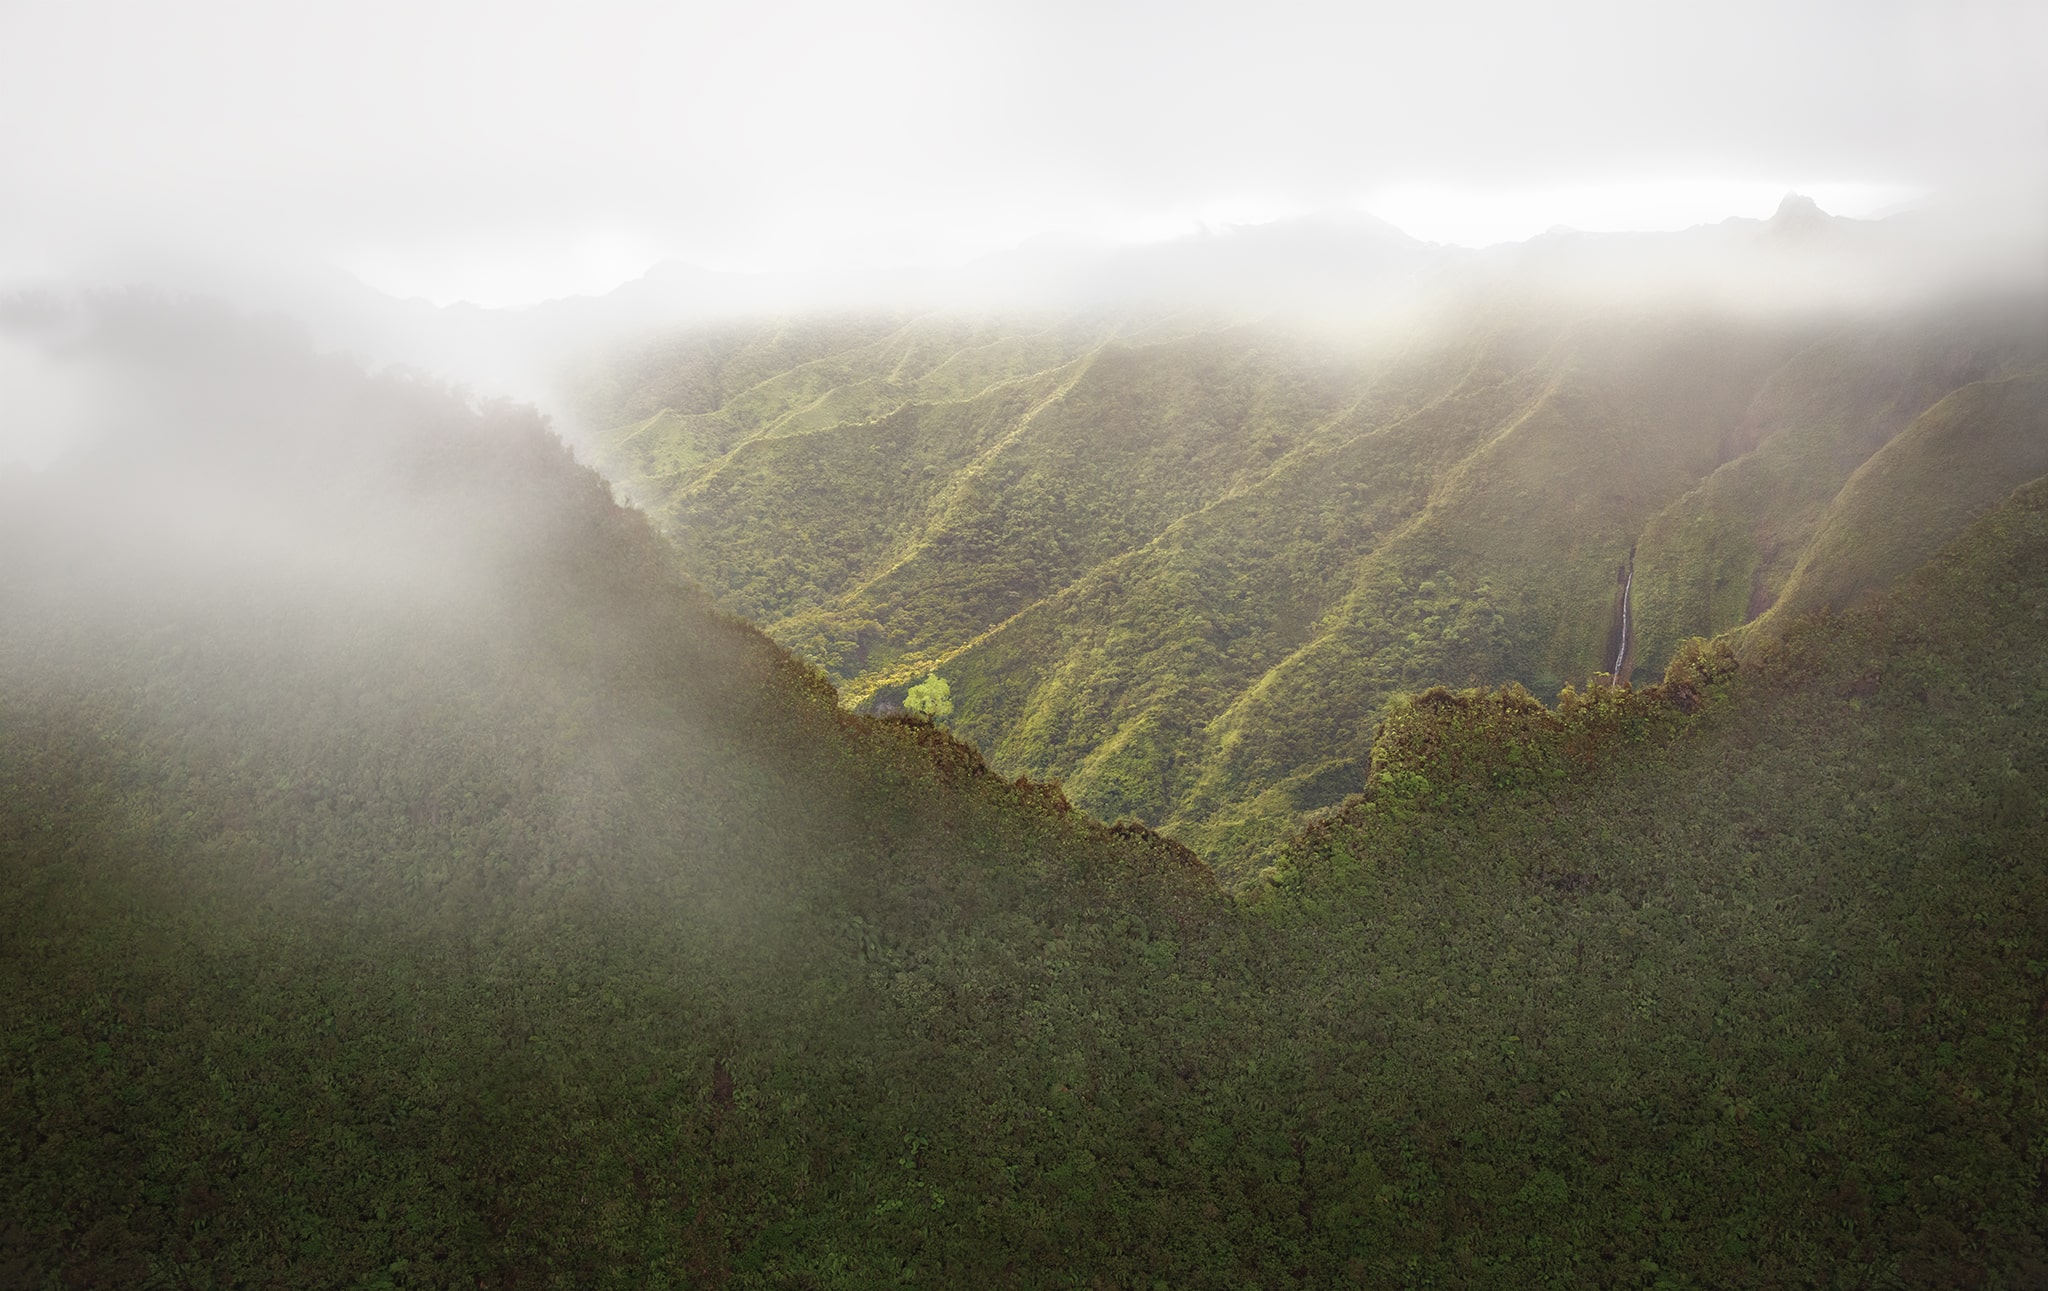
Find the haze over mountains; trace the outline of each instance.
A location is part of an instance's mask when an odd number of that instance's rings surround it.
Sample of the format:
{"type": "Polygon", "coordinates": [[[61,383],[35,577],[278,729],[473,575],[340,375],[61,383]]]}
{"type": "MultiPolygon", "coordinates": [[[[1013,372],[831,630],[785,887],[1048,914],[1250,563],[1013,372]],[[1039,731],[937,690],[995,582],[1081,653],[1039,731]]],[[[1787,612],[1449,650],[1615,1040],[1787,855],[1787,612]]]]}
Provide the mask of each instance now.
{"type": "Polygon", "coordinates": [[[421,299],[396,300],[304,255],[256,256],[186,249],[92,257],[50,274],[14,269],[11,286],[119,290],[137,281],[229,299],[250,310],[283,312],[311,328],[318,342],[378,362],[400,362],[493,392],[540,401],[560,420],[577,412],[558,379],[563,356],[595,352],[651,330],[694,323],[761,321],[846,312],[1056,314],[1102,309],[1194,309],[1347,329],[1426,317],[1448,289],[1506,274],[1577,292],[1718,298],[1738,308],[1861,304],[1876,307],[1965,285],[2038,283],[2048,272],[2040,193],[2024,184],[1925,201],[1908,212],[1877,221],[1843,221],[1792,195],[1770,221],[1735,218],[1680,233],[1580,234],[1563,228],[1529,241],[1479,249],[1421,241],[1364,212],[1348,209],[1260,224],[1216,225],[1197,233],[1136,244],[1094,236],[1050,234],[950,267],[721,273],[670,260],[602,295],[565,297],[522,308],[437,307],[421,299]]]}
{"type": "Polygon", "coordinates": [[[394,302],[336,276],[247,282],[242,299],[302,310],[319,342],[543,401],[586,456],[655,516],[705,590],[832,675],[846,704],[889,707],[934,671],[954,688],[953,726],[1006,774],[1058,779],[1084,810],[1168,829],[1235,881],[1250,877],[1305,817],[1362,790],[1376,724],[1394,697],[1436,684],[1524,683],[1544,695],[1611,669],[1659,671],[1681,641],[1849,604],[1911,568],[2012,486],[2038,475],[2048,242],[2026,209],[1949,204],[1876,221],[1841,220],[1793,194],[1773,216],[1662,234],[1552,234],[1483,251],[1423,243],[1369,216],[1295,220],[1122,248],[1048,239],[955,270],[833,276],[722,275],[667,265],[609,294],[508,311],[394,302]]]}
{"type": "Polygon", "coordinates": [[[1422,245],[1377,222],[1248,229],[1105,257],[1089,307],[1056,306],[1069,282],[1045,272],[1035,310],[857,312],[694,331],[616,351],[586,367],[574,421],[613,429],[581,439],[595,460],[656,515],[706,589],[839,678],[847,703],[888,705],[934,670],[953,686],[953,724],[1006,772],[1058,778],[1083,808],[1164,827],[1240,878],[1310,812],[1362,790],[1376,722],[1393,696],[1434,684],[1526,683],[1545,695],[1615,667],[1660,670],[1680,641],[1850,603],[1906,571],[2011,488],[2041,473],[2047,338],[2039,243],[1985,240],[1964,257],[1922,217],[1844,222],[1793,196],[1774,217],[1664,235],[1552,236],[1483,253],[1422,245]],[[1625,650],[1619,593],[1634,588],[1625,650]],[[1945,467],[1959,456],[1982,465],[1967,478],[1945,467]]]}
{"type": "MultiPolygon", "coordinates": [[[[7,1087],[0,1269],[24,1283],[696,1286],[1564,1284],[1894,1281],[1910,1286],[2027,1285],[2048,1269],[2043,1114],[2047,726],[2048,500],[2039,481],[2011,491],[1870,608],[1786,625],[1781,639],[1685,645],[1657,687],[1590,686],[1548,709],[1519,688],[1424,691],[1390,713],[1371,749],[1369,793],[1290,839],[1264,880],[1234,899],[1197,855],[1141,828],[1098,825],[1048,785],[1011,781],[934,725],[849,714],[820,677],[677,576],[704,551],[669,547],[525,412],[320,355],[270,321],[144,295],[17,308],[9,326],[55,340],[101,394],[95,450],[0,486],[0,1069],[7,1087]]],[[[1604,523],[1655,503],[1598,485],[1619,469],[1684,490],[1685,428],[1745,425],[1725,377],[1787,382],[1805,353],[1906,426],[1850,474],[1808,549],[1861,516],[1948,516],[1922,463],[1974,451],[1957,515],[2023,456],[2029,386],[1983,363],[2028,352],[1999,314],[1968,313],[1949,366],[1920,331],[1796,351],[1781,329],[1689,317],[1652,330],[1525,322],[1455,338],[1472,382],[1390,364],[1383,401],[1417,389],[1457,451],[1370,473],[1298,470],[1315,510],[1108,559],[1131,576],[1330,515],[1296,558],[1417,497],[1422,521],[1480,487],[1514,519],[1583,496],[1594,626],[1514,646],[1458,573],[1384,606],[1419,635],[1432,615],[1500,652],[1593,647],[1613,601],[1604,523]],[[1572,409],[1677,409],[1691,419],[1592,421],[1577,494],[1531,474],[1572,409]],[[1532,411],[1502,432],[1499,413],[1529,366],[1532,411]]],[[[825,371],[939,337],[903,375],[966,397],[810,433],[855,458],[894,426],[959,427],[1042,378],[989,373],[1073,337],[1069,431],[1030,466],[1128,428],[1125,486],[1094,511],[1051,505],[1089,476],[1019,473],[1075,545],[1139,528],[1145,499],[1237,469],[1252,500],[1292,454],[1332,461],[1388,433],[1280,445],[1257,418],[1347,396],[1356,371],[1233,327],[1107,348],[1072,326],[964,346],[936,323],[848,321],[651,346],[670,392],[760,363],[782,392],[808,344],[825,371]]],[[[1517,539],[1550,578],[1499,572],[1501,604],[1578,577],[1555,524],[1517,539]]],[[[1697,511],[1741,533],[1744,491],[1697,511]]],[[[807,437],[753,433],[729,465],[807,437]]],[[[1178,659],[1141,659],[1124,683],[1140,693],[1178,659]]],[[[1299,594],[1268,559],[1243,584],[1299,594]]],[[[815,487],[847,490],[863,478],[813,469],[815,487]]],[[[1431,559],[1502,552],[1463,538],[1431,559]]]]}
{"type": "Polygon", "coordinates": [[[802,1290],[807,1288],[2048,1287],[2048,42],[2048,7],[2026,0],[1411,5],[1039,0],[1022,5],[416,0],[6,0],[0,47],[0,1286],[802,1290]]]}

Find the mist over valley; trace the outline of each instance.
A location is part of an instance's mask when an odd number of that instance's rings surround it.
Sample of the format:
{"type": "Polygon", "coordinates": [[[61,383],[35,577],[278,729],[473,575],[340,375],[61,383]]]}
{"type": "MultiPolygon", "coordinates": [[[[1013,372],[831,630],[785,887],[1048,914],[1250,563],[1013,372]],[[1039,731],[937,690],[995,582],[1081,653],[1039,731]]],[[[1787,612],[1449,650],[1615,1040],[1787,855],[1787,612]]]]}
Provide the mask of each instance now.
{"type": "Polygon", "coordinates": [[[610,0],[570,14],[448,5],[165,14],[123,2],[0,11],[0,833],[0,1284],[30,1286],[671,1287],[2038,1286],[2048,1272],[2048,300],[2039,14],[2020,4],[1647,11],[1106,9],[661,11],[610,0]]]}

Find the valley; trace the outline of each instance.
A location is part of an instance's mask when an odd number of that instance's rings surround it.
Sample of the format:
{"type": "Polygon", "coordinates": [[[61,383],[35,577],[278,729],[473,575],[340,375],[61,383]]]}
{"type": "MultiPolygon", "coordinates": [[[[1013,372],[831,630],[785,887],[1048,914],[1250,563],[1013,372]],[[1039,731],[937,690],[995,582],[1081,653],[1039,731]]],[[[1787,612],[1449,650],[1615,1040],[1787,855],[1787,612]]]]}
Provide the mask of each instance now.
{"type": "MultiPolygon", "coordinates": [[[[924,719],[850,713],[820,674],[709,601],[679,555],[525,411],[305,352],[260,323],[130,296],[73,325],[134,400],[96,457],[0,488],[0,1067],[11,1150],[0,1157],[0,1268],[20,1283],[679,1286],[1260,1285],[2030,1284],[2042,1275],[2048,830],[2048,484],[2017,487],[1864,606],[1675,648],[1656,684],[1568,686],[1551,706],[1518,685],[1420,688],[1387,704],[1353,798],[1291,836],[1234,892],[1196,853],[1138,824],[1101,825],[1050,784],[992,773],[977,750],[924,719]]],[[[1404,403],[1409,419],[1326,446],[1326,461],[1422,419],[1518,462],[1559,373],[1535,384],[1404,403]]],[[[1896,417],[1935,445],[1992,442],[2034,395],[1996,377],[1896,417]]],[[[1124,580],[1285,528],[1211,528],[1268,486],[1256,480],[1110,568],[1124,580]]],[[[1600,652],[1618,554],[1603,541],[1584,556],[1587,617],[1562,648],[1600,652]]],[[[1995,462],[1913,490],[1933,514],[1972,512],[1995,462]]],[[[1429,609],[1533,593],[1534,581],[1468,587],[1442,551],[1429,609]]],[[[1905,504],[1893,474],[1862,467],[1870,501],[1837,503],[1817,533],[1905,504]]],[[[1431,521],[1422,478],[1386,504],[1390,546],[1431,521]]],[[[1359,477],[1295,463],[1288,478],[1332,506],[1359,477]]]]}
{"type": "Polygon", "coordinates": [[[1342,338],[1186,314],[971,323],[947,316],[838,320],[686,334],[615,355],[584,377],[595,425],[582,450],[652,515],[707,591],[831,675],[849,707],[892,706],[922,677],[942,675],[957,703],[951,726],[1005,773],[1058,780],[1078,805],[1106,819],[1132,817],[1187,841],[1234,881],[1251,876],[1305,818],[1361,791],[1377,722],[1395,697],[1436,685],[1521,683],[1547,696],[1596,672],[1660,671],[1683,639],[1740,630],[1765,636],[1801,612],[1849,606],[1904,573],[2009,489],[2041,473],[2048,335],[2040,298],[1979,298],[1885,316],[1653,309],[1548,296],[1510,276],[1459,296],[1411,333],[1342,338]],[[1978,463],[1969,478],[1947,476],[1936,442],[1978,463]]]}
{"type": "Polygon", "coordinates": [[[2048,163],[2048,5],[1161,5],[148,3],[0,3],[0,1291],[1698,1291],[2048,1289],[2048,163]]]}

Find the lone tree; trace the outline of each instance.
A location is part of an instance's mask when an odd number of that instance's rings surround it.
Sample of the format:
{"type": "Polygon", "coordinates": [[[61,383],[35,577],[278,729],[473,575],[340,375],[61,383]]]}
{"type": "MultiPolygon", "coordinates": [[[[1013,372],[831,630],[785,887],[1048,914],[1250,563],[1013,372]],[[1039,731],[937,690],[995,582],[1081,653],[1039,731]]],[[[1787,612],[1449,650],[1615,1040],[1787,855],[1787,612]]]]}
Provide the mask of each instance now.
{"type": "Polygon", "coordinates": [[[939,722],[951,716],[955,708],[950,698],[950,686],[944,679],[933,673],[922,682],[910,688],[905,697],[903,706],[908,711],[921,714],[934,722],[939,722]]]}

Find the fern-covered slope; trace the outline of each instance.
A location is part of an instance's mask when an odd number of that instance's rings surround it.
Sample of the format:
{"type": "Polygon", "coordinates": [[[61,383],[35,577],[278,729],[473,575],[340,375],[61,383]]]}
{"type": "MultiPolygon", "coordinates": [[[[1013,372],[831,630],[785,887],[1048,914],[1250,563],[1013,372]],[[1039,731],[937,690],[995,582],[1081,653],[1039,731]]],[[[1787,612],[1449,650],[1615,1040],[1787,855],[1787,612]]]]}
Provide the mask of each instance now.
{"type": "MultiPolygon", "coordinates": [[[[657,416],[602,438],[597,456],[648,505],[707,589],[833,674],[848,704],[899,701],[908,684],[937,669],[957,695],[954,726],[1007,772],[1058,778],[1088,810],[1166,827],[1240,878],[1307,812],[1333,804],[1361,784],[1373,725],[1391,696],[1425,686],[1519,680],[1543,693],[1615,665],[1621,588],[1635,559],[1627,671],[1660,669],[1682,638],[1737,628],[1772,607],[1821,531],[1827,509],[1862,463],[1952,390],[2036,368],[2047,351],[2029,302],[1947,307],[1892,320],[1598,306],[1487,287],[1444,306],[1429,329],[1349,344],[1236,325],[1102,345],[1082,322],[1010,330],[925,319],[777,379],[842,371],[860,415],[715,442],[657,479],[644,469],[651,446],[698,443],[657,416]],[[874,404],[881,366],[918,344],[1017,360],[963,401],[927,401],[899,380],[874,404]]],[[[1881,515],[1917,559],[1956,532],[1970,513],[1903,509],[1881,515]]],[[[2031,477],[2013,461],[1986,459],[1986,499],[2031,477]]],[[[708,416],[731,429],[772,381],[708,416]]],[[[657,361],[634,369],[649,384],[669,369],[657,361]]]]}

